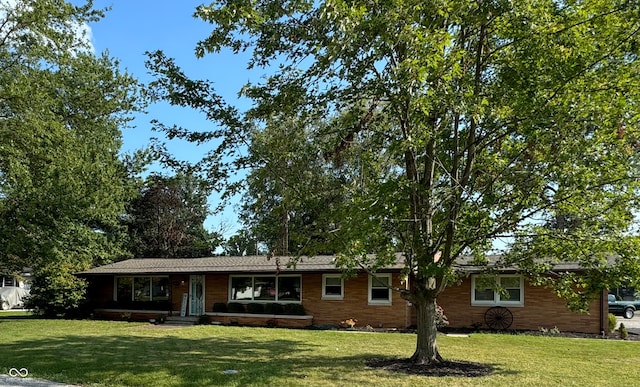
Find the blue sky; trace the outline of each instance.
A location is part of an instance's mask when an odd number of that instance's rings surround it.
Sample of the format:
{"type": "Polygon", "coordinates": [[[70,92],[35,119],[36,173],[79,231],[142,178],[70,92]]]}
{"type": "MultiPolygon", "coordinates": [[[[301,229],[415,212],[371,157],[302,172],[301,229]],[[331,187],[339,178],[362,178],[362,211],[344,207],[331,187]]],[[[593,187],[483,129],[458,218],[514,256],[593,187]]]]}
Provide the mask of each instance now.
{"type": "MultiPolygon", "coordinates": [[[[146,51],[163,50],[168,57],[175,58],[176,62],[191,78],[208,79],[214,82],[217,92],[242,110],[247,107],[247,102],[237,99],[237,91],[249,80],[259,79],[260,73],[246,71],[247,55],[234,55],[228,51],[198,59],[194,55],[196,43],[208,35],[213,26],[191,16],[201,1],[171,0],[95,0],[95,8],[112,7],[100,22],[90,24],[93,45],[97,53],[108,51],[110,56],[119,60],[122,68],[145,83],[152,80],[144,65],[146,51]]],[[[163,138],[162,133],[152,131],[150,121],[155,118],[167,124],[178,124],[188,128],[201,130],[213,125],[196,112],[172,107],[165,104],[149,106],[147,114],[137,115],[132,128],[123,130],[123,152],[129,152],[147,146],[151,137],[163,138]]],[[[196,161],[211,148],[205,145],[198,147],[192,144],[173,140],[168,144],[170,152],[183,160],[196,161]]],[[[221,214],[209,217],[205,225],[208,229],[217,229],[222,222],[227,226],[227,237],[235,233],[238,227],[236,214],[231,207],[221,214]]],[[[215,206],[217,199],[215,195],[210,198],[210,204],[215,206]]],[[[73,3],[83,3],[78,0],[73,3]]]]}

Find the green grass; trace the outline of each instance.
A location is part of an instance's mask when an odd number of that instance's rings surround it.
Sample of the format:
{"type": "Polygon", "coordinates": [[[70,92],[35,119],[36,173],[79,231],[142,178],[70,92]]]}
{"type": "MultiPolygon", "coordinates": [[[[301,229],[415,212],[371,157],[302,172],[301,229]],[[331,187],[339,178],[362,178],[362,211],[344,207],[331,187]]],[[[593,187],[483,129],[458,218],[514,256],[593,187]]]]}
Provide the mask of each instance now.
{"type": "Polygon", "coordinates": [[[318,331],[212,326],[173,328],[139,323],[34,319],[0,314],[0,341],[2,348],[0,359],[0,373],[7,375],[10,368],[27,368],[31,377],[89,386],[403,386],[619,386],[637,383],[640,378],[640,342],[517,335],[473,334],[469,337],[438,337],[442,356],[449,359],[478,362],[492,365],[496,370],[491,376],[476,378],[441,378],[412,376],[368,368],[365,364],[366,359],[381,357],[409,357],[412,353],[416,342],[413,334],[318,331]],[[223,374],[228,369],[238,370],[237,374],[223,374]]]}

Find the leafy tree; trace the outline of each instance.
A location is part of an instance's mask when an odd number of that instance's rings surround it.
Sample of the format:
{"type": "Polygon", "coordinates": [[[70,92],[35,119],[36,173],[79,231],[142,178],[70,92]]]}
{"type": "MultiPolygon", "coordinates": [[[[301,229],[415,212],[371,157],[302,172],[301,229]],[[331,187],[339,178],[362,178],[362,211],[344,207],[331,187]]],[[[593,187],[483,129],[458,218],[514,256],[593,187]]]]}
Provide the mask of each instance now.
{"type": "Polygon", "coordinates": [[[248,256],[261,254],[263,253],[259,248],[259,243],[257,239],[249,234],[246,230],[242,229],[229,238],[224,245],[224,249],[223,254],[229,256],[248,256]]]}
{"type": "Polygon", "coordinates": [[[11,270],[20,270],[24,267],[33,267],[32,306],[47,314],[58,314],[78,305],[83,293],[84,283],[72,274],[95,265],[104,264],[127,253],[123,245],[126,235],[118,221],[131,194],[126,166],[118,158],[121,141],[121,127],[127,124],[129,113],[137,108],[137,83],[132,77],[119,71],[117,62],[105,55],[95,56],[80,33],[83,23],[98,20],[103,13],[92,9],[92,3],[78,7],[58,0],[24,0],[0,3],[0,195],[0,265],[11,270]]]}
{"type": "Polygon", "coordinates": [[[339,176],[333,174],[322,154],[322,148],[312,142],[309,137],[313,129],[302,127],[300,122],[276,117],[268,121],[264,129],[255,131],[251,134],[248,152],[248,164],[251,168],[245,181],[245,192],[242,203],[240,217],[251,230],[258,240],[266,244],[268,250],[276,254],[312,255],[317,253],[330,254],[339,250],[329,232],[336,226],[333,217],[342,203],[341,189],[339,176]]]}
{"type": "MultiPolygon", "coordinates": [[[[226,162],[247,141],[246,130],[279,115],[307,122],[329,117],[340,121],[340,130],[313,133],[314,141],[332,142],[335,159],[351,151],[354,144],[362,144],[361,168],[344,183],[348,199],[338,230],[346,244],[337,263],[347,271],[363,267],[373,272],[390,263],[396,250],[404,251],[409,289],[396,289],[416,307],[418,323],[417,344],[412,360],[425,365],[441,361],[436,340],[437,296],[456,280],[455,265],[463,255],[474,255],[477,265],[487,264],[486,255],[501,239],[505,249],[504,265],[516,265],[536,283],[553,287],[560,295],[571,296],[571,305],[580,310],[588,299],[615,283],[622,270],[638,276],[638,243],[633,227],[638,208],[638,35],[640,20],[635,2],[603,0],[584,2],[543,0],[506,1],[496,0],[465,0],[372,2],[368,1],[310,0],[247,2],[220,0],[198,7],[194,15],[212,24],[212,33],[195,48],[199,56],[229,48],[235,52],[251,51],[250,67],[265,67],[265,81],[244,86],[240,93],[255,103],[243,120],[215,94],[210,82],[189,80],[170,59],[158,52],[151,55],[150,68],[157,73],[164,97],[176,104],[202,109],[222,127],[196,136],[200,140],[222,137],[219,147],[204,161],[219,178],[228,177],[239,159],[226,162]],[[545,276],[554,262],[577,261],[586,269],[585,275],[545,276]]],[[[193,134],[184,129],[172,133],[187,138],[193,134]]]]}
{"type": "Polygon", "coordinates": [[[135,257],[146,257],[167,258],[212,256],[213,250],[221,243],[219,234],[208,232],[204,227],[204,222],[209,213],[207,199],[209,192],[204,183],[191,175],[179,174],[173,177],[169,177],[153,174],[147,178],[140,192],[140,196],[133,200],[129,206],[127,222],[131,244],[131,251],[135,257]]]}

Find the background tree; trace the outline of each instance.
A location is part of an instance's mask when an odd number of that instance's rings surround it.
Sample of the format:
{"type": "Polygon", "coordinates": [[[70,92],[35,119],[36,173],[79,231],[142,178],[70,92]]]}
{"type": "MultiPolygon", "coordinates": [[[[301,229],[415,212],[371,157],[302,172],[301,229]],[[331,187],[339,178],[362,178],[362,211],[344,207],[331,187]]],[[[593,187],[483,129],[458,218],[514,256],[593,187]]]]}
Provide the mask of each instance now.
{"type": "Polygon", "coordinates": [[[80,34],[82,23],[99,20],[103,12],[92,10],[92,4],[77,6],[56,0],[0,2],[0,205],[0,267],[20,271],[25,267],[32,267],[33,271],[30,305],[47,314],[59,314],[77,306],[83,295],[84,282],[74,277],[74,273],[112,260],[126,254],[123,243],[126,235],[118,221],[131,194],[126,166],[117,158],[121,142],[121,127],[127,124],[128,114],[137,107],[137,85],[135,80],[119,71],[117,63],[105,55],[97,56],[91,53],[88,41],[80,34]]]}
{"type": "Polygon", "coordinates": [[[223,250],[223,254],[229,256],[249,256],[253,255],[266,254],[266,252],[260,249],[260,242],[246,230],[240,229],[237,233],[232,236],[224,243],[223,250]]]}
{"type": "MultiPolygon", "coordinates": [[[[332,254],[340,248],[332,245],[338,242],[329,234],[336,225],[334,217],[342,203],[340,180],[323,156],[321,146],[312,142],[310,136],[315,129],[298,120],[275,116],[267,122],[264,129],[254,131],[250,137],[247,165],[251,168],[245,180],[245,190],[241,207],[240,218],[258,240],[266,245],[268,251],[280,255],[299,255],[332,254]]],[[[319,122],[312,126],[318,126],[319,122]]]]}
{"type": "MultiPolygon", "coordinates": [[[[637,241],[633,234],[638,205],[638,97],[639,84],[637,54],[640,19],[634,2],[596,0],[588,2],[458,0],[431,2],[409,0],[385,2],[327,0],[319,2],[305,0],[249,2],[219,0],[196,9],[196,16],[212,24],[212,33],[195,48],[199,56],[225,49],[251,52],[249,67],[263,66],[268,74],[263,82],[244,86],[240,94],[253,100],[246,124],[212,92],[210,83],[190,81],[163,53],[152,54],[150,64],[168,101],[201,109],[205,100],[209,117],[225,128],[197,134],[200,140],[221,136],[220,144],[205,161],[219,177],[229,176],[223,153],[237,152],[239,140],[246,141],[243,130],[255,127],[255,119],[266,123],[275,113],[311,123],[319,117],[342,117],[342,132],[314,134],[314,139],[334,139],[334,158],[366,138],[368,151],[361,154],[362,171],[358,182],[344,181],[349,193],[339,230],[346,243],[337,265],[348,271],[361,267],[373,272],[393,261],[397,248],[405,252],[406,274],[411,289],[396,289],[416,307],[418,330],[414,362],[427,365],[441,361],[436,340],[436,298],[456,278],[455,263],[464,255],[474,255],[477,264],[487,264],[486,255],[501,237],[506,249],[503,265],[515,265],[535,282],[553,287],[561,295],[573,294],[571,304],[580,310],[589,299],[617,281],[613,275],[621,267],[638,274],[637,241]],[[586,270],[585,276],[546,276],[550,267],[560,261],[579,262],[586,270]],[[580,215],[568,228],[552,224],[555,218],[580,215]]],[[[189,130],[176,133],[189,138],[189,130]]]]}
{"type": "Polygon", "coordinates": [[[140,196],[133,200],[129,206],[127,222],[129,233],[131,250],[134,256],[138,258],[153,257],[158,258],[205,257],[212,255],[215,248],[221,244],[221,236],[217,233],[207,231],[204,226],[204,222],[209,213],[207,198],[210,192],[203,181],[199,180],[192,175],[184,174],[168,177],[152,173],[147,179],[140,192],[140,196]]]}

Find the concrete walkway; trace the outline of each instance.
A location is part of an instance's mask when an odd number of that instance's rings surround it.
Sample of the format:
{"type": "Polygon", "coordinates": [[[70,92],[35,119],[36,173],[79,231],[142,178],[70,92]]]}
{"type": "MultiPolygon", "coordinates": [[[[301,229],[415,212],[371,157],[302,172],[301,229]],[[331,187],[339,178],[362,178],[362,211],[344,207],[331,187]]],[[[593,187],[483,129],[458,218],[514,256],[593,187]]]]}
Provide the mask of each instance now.
{"type": "Polygon", "coordinates": [[[8,375],[0,375],[0,387],[78,387],[70,385],[58,383],[50,381],[30,378],[13,377],[8,375]]]}

